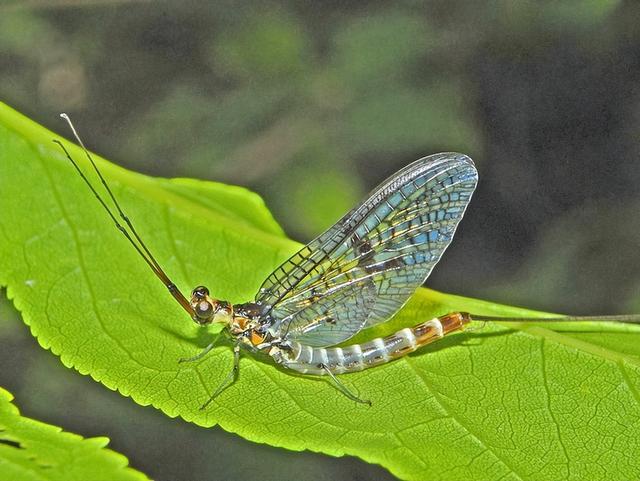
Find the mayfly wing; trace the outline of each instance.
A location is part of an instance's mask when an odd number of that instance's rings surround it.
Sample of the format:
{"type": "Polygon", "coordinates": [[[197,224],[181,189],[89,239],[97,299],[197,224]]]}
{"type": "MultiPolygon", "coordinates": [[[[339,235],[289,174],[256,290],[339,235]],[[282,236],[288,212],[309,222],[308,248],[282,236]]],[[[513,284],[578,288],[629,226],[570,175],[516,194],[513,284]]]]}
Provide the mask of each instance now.
{"type": "MultiPolygon", "coordinates": [[[[323,294],[317,297],[306,298],[302,295],[297,302],[290,303],[286,308],[287,312],[294,311],[277,322],[276,327],[282,337],[296,340],[314,346],[327,346],[336,344],[353,336],[363,328],[367,315],[375,304],[377,293],[374,282],[363,273],[355,270],[348,274],[349,280],[340,280],[341,284],[335,284],[328,280],[319,291],[323,294]]],[[[278,314],[284,313],[284,309],[278,309],[278,314]]]]}
{"type": "Polygon", "coordinates": [[[426,279],[450,243],[477,184],[477,172],[471,159],[458,153],[442,153],[423,158],[407,166],[378,186],[365,201],[347,214],[334,225],[287,260],[265,280],[256,298],[263,307],[263,315],[271,320],[274,333],[313,346],[328,346],[344,341],[362,329],[386,320],[394,314],[426,279]]]}

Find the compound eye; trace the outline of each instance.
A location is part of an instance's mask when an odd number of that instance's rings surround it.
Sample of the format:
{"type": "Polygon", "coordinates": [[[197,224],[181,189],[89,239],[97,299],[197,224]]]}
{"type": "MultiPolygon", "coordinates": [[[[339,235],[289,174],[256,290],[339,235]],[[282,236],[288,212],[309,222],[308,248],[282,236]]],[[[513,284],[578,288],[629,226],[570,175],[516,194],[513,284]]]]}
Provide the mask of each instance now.
{"type": "Polygon", "coordinates": [[[213,310],[213,306],[209,302],[205,301],[202,301],[197,303],[195,307],[196,315],[201,318],[206,318],[210,316],[213,310]]]}
{"type": "Polygon", "coordinates": [[[199,298],[203,298],[209,295],[209,290],[204,286],[197,286],[192,292],[192,296],[199,298]]]}

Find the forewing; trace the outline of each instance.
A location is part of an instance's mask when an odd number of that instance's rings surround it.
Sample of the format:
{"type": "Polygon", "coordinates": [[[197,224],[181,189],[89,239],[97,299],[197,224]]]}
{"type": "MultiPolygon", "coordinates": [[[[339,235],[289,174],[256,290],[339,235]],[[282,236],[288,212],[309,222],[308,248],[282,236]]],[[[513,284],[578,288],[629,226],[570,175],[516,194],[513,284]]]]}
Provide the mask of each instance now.
{"type": "Polygon", "coordinates": [[[347,214],[331,228],[311,242],[279,267],[266,279],[256,299],[263,307],[263,315],[272,319],[274,333],[316,346],[336,344],[349,338],[361,329],[386,320],[396,312],[425,280],[451,241],[458,223],[462,217],[477,183],[477,172],[470,158],[460,154],[448,153],[429,156],[410,164],[376,188],[367,200],[347,214]],[[331,305],[333,324],[318,320],[316,303],[331,305]],[[352,292],[365,285],[367,292],[373,291],[372,301],[367,293],[363,298],[339,294],[341,290],[352,292]],[[304,320],[315,323],[313,329],[304,330],[304,320]],[[349,311],[350,315],[337,315],[338,311],[349,311]],[[338,325],[342,318],[350,327],[338,325]]]}

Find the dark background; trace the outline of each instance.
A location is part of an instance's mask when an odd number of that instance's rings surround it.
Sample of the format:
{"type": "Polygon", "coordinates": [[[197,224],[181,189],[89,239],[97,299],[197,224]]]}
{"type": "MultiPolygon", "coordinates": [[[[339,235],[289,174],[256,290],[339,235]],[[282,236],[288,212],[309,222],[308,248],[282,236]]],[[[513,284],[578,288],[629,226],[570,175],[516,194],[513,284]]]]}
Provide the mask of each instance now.
{"type": "MultiPolygon", "coordinates": [[[[387,175],[425,154],[452,150],[468,153],[480,169],[480,185],[454,242],[427,284],[440,290],[550,311],[590,314],[640,311],[640,136],[640,3],[617,0],[485,1],[317,2],[184,2],[59,0],[6,1],[0,5],[0,98],[38,122],[66,135],[57,113],[69,111],[91,149],[128,168],[153,175],[196,177],[246,186],[260,193],[290,236],[306,242],[330,225],[387,175]]],[[[158,480],[218,479],[307,480],[385,479],[388,473],[354,459],[339,460],[309,453],[294,453],[250,443],[217,429],[201,429],[138,405],[63,367],[57,358],[39,348],[6,300],[0,306],[0,384],[15,394],[22,413],[88,436],[109,435],[113,447],[127,455],[133,465],[158,480]]]]}

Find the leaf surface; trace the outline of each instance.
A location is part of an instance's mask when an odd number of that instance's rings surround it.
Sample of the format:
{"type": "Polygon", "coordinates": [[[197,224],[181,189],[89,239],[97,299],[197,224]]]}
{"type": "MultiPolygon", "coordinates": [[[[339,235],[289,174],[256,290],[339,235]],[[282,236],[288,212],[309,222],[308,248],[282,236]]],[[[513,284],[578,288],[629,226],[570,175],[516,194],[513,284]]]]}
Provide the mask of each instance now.
{"type": "Polygon", "coordinates": [[[21,416],[15,405],[11,403],[13,396],[0,387],[0,479],[9,480],[40,481],[83,481],[89,479],[97,481],[142,481],[148,479],[145,475],[127,466],[128,462],[124,456],[105,448],[109,440],[104,437],[85,439],[78,435],[62,431],[60,428],[21,416]]]}
{"type": "MultiPolygon", "coordinates": [[[[384,466],[403,479],[511,479],[632,479],[640,472],[640,330],[632,326],[589,323],[570,325],[478,324],[473,330],[453,335],[396,362],[362,372],[342,376],[343,383],[373,402],[373,408],[353,404],[322,379],[296,376],[244,355],[239,380],[204,411],[198,409],[231,369],[232,357],[229,347],[222,345],[198,363],[178,365],[178,358],[196,355],[215,335],[190,321],[112,225],[51,139],[56,136],[3,106],[0,118],[0,280],[42,346],[60,356],[62,362],[133,399],[202,426],[218,425],[251,440],[295,450],[307,449],[337,456],[349,454],[384,466]]],[[[153,179],[99,160],[99,164],[141,234],[174,281],[185,291],[205,283],[217,297],[234,302],[250,301],[265,277],[300,246],[285,238],[258,196],[241,188],[200,181],[153,179]]],[[[391,322],[359,335],[359,341],[454,310],[501,315],[540,315],[544,314],[421,289],[391,322]]],[[[87,168],[80,150],[72,148],[73,156],[87,168]]]]}

